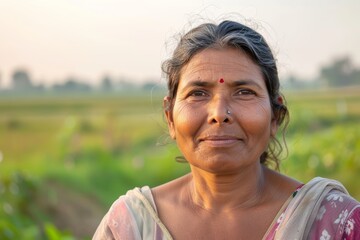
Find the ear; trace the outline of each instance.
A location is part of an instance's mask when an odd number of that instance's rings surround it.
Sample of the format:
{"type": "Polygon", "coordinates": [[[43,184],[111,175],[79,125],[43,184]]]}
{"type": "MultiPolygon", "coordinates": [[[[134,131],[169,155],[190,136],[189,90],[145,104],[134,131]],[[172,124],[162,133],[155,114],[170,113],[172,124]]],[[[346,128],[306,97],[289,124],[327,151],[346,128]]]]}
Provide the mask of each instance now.
{"type": "Polygon", "coordinates": [[[271,122],[270,136],[273,137],[275,137],[279,126],[278,127],[277,117],[275,116],[273,116],[271,122]]]}
{"type": "MultiPolygon", "coordinates": [[[[278,117],[279,111],[280,110],[275,109],[275,113],[273,110],[271,124],[271,128],[270,135],[273,137],[275,137],[278,129],[279,127],[278,121],[279,115],[278,117]]],[[[283,104],[283,100],[282,96],[279,95],[277,98],[277,106],[282,106],[283,104]]]]}
{"type": "Polygon", "coordinates": [[[174,124],[172,110],[172,104],[171,99],[169,96],[165,96],[163,100],[163,107],[167,123],[169,131],[169,133],[172,139],[176,139],[175,129],[174,124]]]}

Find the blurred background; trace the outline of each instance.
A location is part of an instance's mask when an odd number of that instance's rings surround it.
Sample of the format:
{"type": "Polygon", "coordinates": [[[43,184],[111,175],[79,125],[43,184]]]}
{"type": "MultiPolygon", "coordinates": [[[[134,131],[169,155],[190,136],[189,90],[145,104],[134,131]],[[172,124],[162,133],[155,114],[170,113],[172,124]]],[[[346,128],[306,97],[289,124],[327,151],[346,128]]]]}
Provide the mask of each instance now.
{"type": "Polygon", "coordinates": [[[288,155],[284,154],[280,171],[305,182],[316,176],[333,178],[341,181],[356,199],[360,201],[360,191],[357,185],[360,179],[360,41],[359,17],[360,2],[356,0],[326,0],[296,2],[283,0],[260,1],[224,0],[211,1],[199,0],[166,1],[90,0],[0,0],[0,239],[90,239],[102,217],[116,198],[135,186],[155,186],[189,172],[187,164],[175,162],[175,157],[180,155],[174,143],[169,139],[162,113],[162,99],[166,92],[166,83],[161,74],[160,63],[169,56],[180,33],[207,20],[216,22],[229,18],[253,26],[266,37],[277,58],[282,86],[291,114],[291,120],[287,134],[288,155]]]}

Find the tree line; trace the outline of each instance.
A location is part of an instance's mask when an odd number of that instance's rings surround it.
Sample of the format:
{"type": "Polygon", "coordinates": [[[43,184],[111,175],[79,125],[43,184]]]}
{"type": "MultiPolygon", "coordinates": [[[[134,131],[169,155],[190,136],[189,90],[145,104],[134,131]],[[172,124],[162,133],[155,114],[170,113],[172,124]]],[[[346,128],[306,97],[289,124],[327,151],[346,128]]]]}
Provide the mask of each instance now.
{"type": "Polygon", "coordinates": [[[70,77],[66,79],[60,83],[55,83],[47,87],[42,84],[35,84],[29,73],[26,69],[16,69],[13,73],[11,77],[11,81],[10,88],[4,89],[0,89],[0,91],[4,92],[13,93],[40,93],[44,92],[59,93],[70,93],[74,92],[79,93],[102,92],[128,92],[140,90],[144,89],[148,89],[161,88],[158,80],[153,79],[149,79],[141,84],[137,83],[134,79],[128,78],[124,78],[114,79],[107,75],[102,78],[99,84],[95,86],[90,84],[85,81],[78,79],[74,77],[70,77]]]}
{"type": "MultiPolygon", "coordinates": [[[[30,93],[35,92],[57,92],[61,93],[72,92],[81,92],[85,93],[92,92],[117,92],[122,91],[126,92],[144,89],[160,89],[166,87],[158,83],[160,81],[150,79],[142,84],[138,84],[132,79],[121,78],[117,80],[114,79],[109,76],[104,76],[101,80],[99,85],[94,86],[73,77],[66,78],[62,83],[57,83],[47,87],[41,84],[36,85],[31,78],[29,72],[23,69],[18,69],[13,72],[11,80],[11,86],[8,90],[0,89],[0,91],[15,92],[26,92],[30,93]]],[[[340,87],[356,85],[360,85],[360,68],[355,65],[349,56],[344,56],[346,57],[337,58],[328,64],[321,67],[319,71],[319,75],[313,80],[300,79],[294,75],[287,77],[283,85],[285,89],[317,88],[324,87],[340,87]]]]}
{"type": "Polygon", "coordinates": [[[284,86],[289,89],[308,89],[332,87],[331,88],[360,85],[360,68],[355,65],[352,60],[348,55],[343,57],[335,58],[330,63],[323,66],[319,69],[318,75],[313,79],[301,79],[297,76],[291,75],[286,78],[284,86]]]}

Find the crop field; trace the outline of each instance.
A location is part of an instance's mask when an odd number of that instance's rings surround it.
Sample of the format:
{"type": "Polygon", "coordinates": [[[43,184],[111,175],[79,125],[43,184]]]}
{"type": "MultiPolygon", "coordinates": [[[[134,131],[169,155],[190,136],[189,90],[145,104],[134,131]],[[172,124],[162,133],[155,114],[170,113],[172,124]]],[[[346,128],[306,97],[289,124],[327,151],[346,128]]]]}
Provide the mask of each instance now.
{"type": "MultiPolygon", "coordinates": [[[[162,92],[138,92],[125,95],[117,94],[81,96],[0,96],[0,239],[90,239],[97,225],[111,204],[117,197],[133,187],[146,185],[155,186],[189,172],[188,164],[175,162],[175,158],[180,155],[175,143],[169,138],[162,112],[162,92]]],[[[360,189],[357,185],[360,181],[360,87],[349,89],[333,89],[329,90],[285,92],[290,112],[290,123],[287,131],[286,138],[288,152],[281,164],[281,172],[305,182],[316,176],[333,178],[342,182],[356,199],[360,200],[360,189]]]]}

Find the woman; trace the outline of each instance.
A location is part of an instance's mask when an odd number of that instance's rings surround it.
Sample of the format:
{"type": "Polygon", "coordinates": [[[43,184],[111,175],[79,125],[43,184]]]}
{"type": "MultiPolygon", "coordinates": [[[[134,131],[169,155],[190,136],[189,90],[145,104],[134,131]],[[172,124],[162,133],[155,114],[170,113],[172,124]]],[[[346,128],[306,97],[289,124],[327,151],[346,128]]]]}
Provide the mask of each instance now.
{"type": "Polygon", "coordinates": [[[218,25],[212,24],[203,24],[191,30],[182,37],[171,58],[163,64],[163,70],[167,76],[169,93],[164,99],[164,108],[171,138],[176,140],[178,146],[191,169],[191,173],[178,179],[152,189],[148,187],[137,188],[120,197],[113,205],[102,221],[95,234],[93,239],[360,239],[360,204],[348,195],[343,186],[336,181],[319,178],[314,179],[305,185],[273,170],[268,166],[278,167],[278,156],[281,148],[275,136],[279,128],[286,126],[288,114],[283,98],[279,91],[279,82],[275,60],[269,47],[261,35],[252,29],[236,22],[224,21],[218,25]]]}

